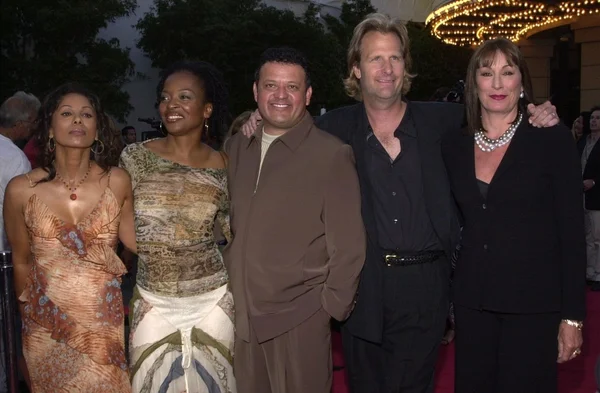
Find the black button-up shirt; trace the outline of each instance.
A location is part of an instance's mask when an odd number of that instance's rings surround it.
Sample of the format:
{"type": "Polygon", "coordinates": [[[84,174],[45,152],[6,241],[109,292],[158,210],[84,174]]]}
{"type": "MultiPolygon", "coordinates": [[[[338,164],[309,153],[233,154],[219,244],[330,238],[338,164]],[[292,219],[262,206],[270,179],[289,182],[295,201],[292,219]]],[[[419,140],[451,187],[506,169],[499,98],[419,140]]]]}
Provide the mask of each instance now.
{"type": "MultiPolygon", "coordinates": [[[[374,211],[378,233],[378,241],[381,248],[388,250],[394,250],[404,253],[413,253],[429,250],[439,250],[444,249],[436,235],[425,205],[421,168],[421,161],[417,141],[417,131],[408,106],[404,116],[394,134],[401,142],[401,151],[397,158],[393,161],[372,131],[370,125],[364,132],[367,139],[366,164],[373,192],[374,202],[374,211]]],[[[365,114],[365,124],[369,124],[365,114]]]]}

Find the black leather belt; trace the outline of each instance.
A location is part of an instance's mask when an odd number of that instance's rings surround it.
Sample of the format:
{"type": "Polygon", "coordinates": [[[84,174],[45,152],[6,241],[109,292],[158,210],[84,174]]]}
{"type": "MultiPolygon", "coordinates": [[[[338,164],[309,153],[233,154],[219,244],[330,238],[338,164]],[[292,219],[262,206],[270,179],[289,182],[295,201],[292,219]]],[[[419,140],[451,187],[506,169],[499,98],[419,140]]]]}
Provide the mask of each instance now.
{"type": "Polygon", "coordinates": [[[426,251],[414,254],[402,254],[397,252],[389,251],[384,253],[384,260],[387,266],[407,266],[428,263],[434,262],[435,261],[445,254],[444,251],[438,250],[433,251],[426,251]]]}

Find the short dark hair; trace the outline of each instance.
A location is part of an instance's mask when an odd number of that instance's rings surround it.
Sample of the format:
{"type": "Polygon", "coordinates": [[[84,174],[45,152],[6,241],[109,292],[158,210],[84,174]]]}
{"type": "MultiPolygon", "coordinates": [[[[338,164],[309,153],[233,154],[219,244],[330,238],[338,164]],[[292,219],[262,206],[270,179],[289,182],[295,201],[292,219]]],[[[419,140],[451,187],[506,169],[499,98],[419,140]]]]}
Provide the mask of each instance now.
{"type": "Polygon", "coordinates": [[[593,113],[595,111],[600,111],[600,106],[598,105],[595,106],[590,109],[590,113],[593,113]]]}
{"type": "Polygon", "coordinates": [[[126,136],[129,130],[134,130],[135,132],[135,127],[131,126],[128,125],[128,126],[123,127],[121,131],[122,136],[126,136]]]}
{"type": "Polygon", "coordinates": [[[311,81],[308,62],[307,58],[305,57],[303,53],[293,48],[287,47],[279,47],[277,48],[269,48],[262,53],[259,59],[259,63],[254,76],[255,82],[259,82],[260,71],[266,63],[280,63],[301,66],[305,72],[305,80],[307,88],[311,86],[311,81]]]}

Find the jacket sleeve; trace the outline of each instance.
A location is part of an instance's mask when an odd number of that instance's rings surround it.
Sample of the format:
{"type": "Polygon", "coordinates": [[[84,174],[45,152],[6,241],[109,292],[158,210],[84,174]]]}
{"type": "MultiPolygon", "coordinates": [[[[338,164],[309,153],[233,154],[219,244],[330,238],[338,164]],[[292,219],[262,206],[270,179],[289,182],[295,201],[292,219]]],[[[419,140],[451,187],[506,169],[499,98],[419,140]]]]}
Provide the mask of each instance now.
{"type": "Polygon", "coordinates": [[[348,143],[349,135],[349,130],[348,123],[354,121],[356,109],[354,105],[350,107],[344,107],[326,113],[315,118],[315,125],[320,129],[328,133],[337,137],[345,143],[348,143]]]}
{"type": "Polygon", "coordinates": [[[556,218],[561,252],[562,276],[562,295],[561,318],[582,321],[585,316],[585,283],[586,253],[584,232],[582,179],[580,161],[574,141],[566,128],[560,126],[561,130],[554,142],[555,146],[552,159],[554,164],[552,187],[554,196],[554,213],[556,218]]]}
{"type": "Polygon", "coordinates": [[[355,168],[354,157],[350,146],[344,145],[336,152],[328,178],[323,213],[327,249],[329,257],[328,266],[328,274],[322,295],[322,304],[325,310],[334,318],[341,321],[345,320],[352,312],[360,274],[366,257],[366,237],[361,214],[361,204],[359,183],[355,168]]]}

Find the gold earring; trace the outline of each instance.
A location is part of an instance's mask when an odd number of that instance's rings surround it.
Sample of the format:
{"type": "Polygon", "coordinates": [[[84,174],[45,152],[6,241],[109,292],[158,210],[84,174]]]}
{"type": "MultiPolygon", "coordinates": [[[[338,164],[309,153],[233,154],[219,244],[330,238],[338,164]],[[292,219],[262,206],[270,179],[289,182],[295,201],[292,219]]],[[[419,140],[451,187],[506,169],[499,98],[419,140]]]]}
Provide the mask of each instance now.
{"type": "Polygon", "coordinates": [[[55,142],[53,137],[50,137],[48,143],[47,142],[48,147],[48,151],[49,149],[50,153],[53,153],[55,151],[56,147],[56,142],[55,142]]]}
{"type": "Polygon", "coordinates": [[[95,143],[96,141],[95,147],[98,147],[99,144],[101,147],[100,151],[94,150],[92,147],[91,151],[96,155],[100,155],[104,152],[105,148],[105,147],[104,143],[100,140],[96,140],[95,143]]]}

